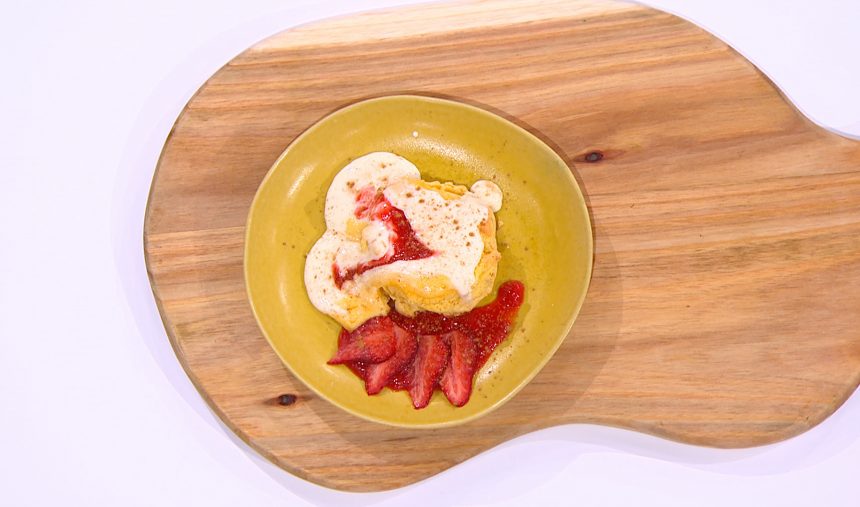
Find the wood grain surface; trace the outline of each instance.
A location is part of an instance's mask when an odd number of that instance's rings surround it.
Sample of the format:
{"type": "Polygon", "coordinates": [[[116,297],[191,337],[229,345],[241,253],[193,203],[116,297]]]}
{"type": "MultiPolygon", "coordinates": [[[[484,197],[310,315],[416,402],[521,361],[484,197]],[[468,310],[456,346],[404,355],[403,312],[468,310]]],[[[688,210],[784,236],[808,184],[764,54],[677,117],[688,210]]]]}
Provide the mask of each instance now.
{"type": "Polygon", "coordinates": [[[359,491],[390,489],[424,479],[502,442],[535,429],[566,423],[596,423],[633,429],[675,440],[717,447],[755,446],[791,437],[821,422],[854,391],[860,374],[860,144],[828,132],[806,120],[756,68],[716,38],[688,22],[648,8],[623,3],[560,0],[479,2],[427,5],[346,17],[294,29],[267,39],[234,58],[200,89],[176,122],[163,151],[152,186],[143,240],[154,294],[178,358],[209,405],[243,440],[291,473],[329,487],[359,491]],[[357,419],[317,398],[286,371],[259,331],[246,298],[242,268],[244,223],[257,186],[278,155],[299,133],[333,110],[361,99],[403,92],[452,98],[488,109],[528,129],[553,147],[570,165],[585,194],[593,219],[596,254],[590,293],[570,335],[543,371],[509,403],[486,417],[455,428],[432,430],[397,429],[357,419]],[[294,403],[279,404],[281,394],[295,395],[294,403]]]}

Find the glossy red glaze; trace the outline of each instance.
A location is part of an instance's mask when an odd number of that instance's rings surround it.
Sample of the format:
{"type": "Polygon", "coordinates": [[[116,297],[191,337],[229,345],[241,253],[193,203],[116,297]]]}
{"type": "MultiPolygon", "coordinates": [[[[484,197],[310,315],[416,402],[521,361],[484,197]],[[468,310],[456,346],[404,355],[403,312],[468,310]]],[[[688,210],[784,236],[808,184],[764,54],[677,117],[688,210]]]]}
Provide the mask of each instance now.
{"type": "MultiPolygon", "coordinates": [[[[416,338],[421,335],[443,335],[457,329],[475,341],[478,351],[476,371],[483,365],[495,349],[508,335],[524,298],[524,285],[518,281],[507,281],[500,286],[495,300],[487,305],[458,316],[448,316],[432,312],[418,312],[414,317],[408,317],[399,313],[392,307],[388,317],[397,325],[410,332],[416,338]]],[[[406,390],[411,384],[411,363],[408,363],[386,383],[386,387],[395,390],[406,390]]],[[[347,365],[359,377],[366,381],[367,363],[353,362],[347,365]]]]}
{"type": "Polygon", "coordinates": [[[415,260],[430,257],[435,253],[425,246],[417,237],[403,211],[393,206],[381,192],[377,193],[373,187],[367,187],[358,194],[355,214],[357,218],[373,220],[382,222],[388,230],[391,244],[387,252],[381,257],[365,263],[345,268],[339,267],[336,263],[332,266],[335,284],[338,288],[342,287],[343,283],[373,268],[402,260],[415,260]]]}
{"type": "Polygon", "coordinates": [[[476,308],[464,314],[452,317],[432,312],[419,312],[413,317],[407,317],[392,309],[389,315],[394,323],[416,334],[434,334],[441,335],[451,331],[458,330],[473,338],[478,346],[478,357],[477,368],[481,367],[493,351],[504,339],[510,331],[511,326],[524,299],[524,285],[518,281],[506,281],[499,287],[496,299],[488,305],[476,308]]]}

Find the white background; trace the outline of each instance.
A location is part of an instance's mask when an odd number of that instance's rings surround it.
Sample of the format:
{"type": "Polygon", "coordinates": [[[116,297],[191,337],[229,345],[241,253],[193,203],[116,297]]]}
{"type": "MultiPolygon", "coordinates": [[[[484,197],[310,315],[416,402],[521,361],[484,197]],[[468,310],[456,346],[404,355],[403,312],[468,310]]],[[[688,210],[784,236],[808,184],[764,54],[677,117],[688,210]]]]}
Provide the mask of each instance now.
{"type": "MultiPolygon", "coordinates": [[[[858,505],[860,460],[860,393],[855,394],[835,415],[802,436],[772,446],[743,450],[715,450],[681,445],[625,431],[583,425],[554,428],[516,439],[415,486],[378,494],[348,494],[321,488],[280,471],[244,446],[210,413],[184,374],[168,344],[148,286],[141,246],[143,213],[152,172],[170,126],[194,91],[226,61],[258,40],[290,26],[333,15],[410,2],[402,1],[157,1],[31,2],[3,6],[0,22],[2,49],[0,85],[0,440],[0,505],[126,506],[141,505],[530,505],[536,504],[639,505],[858,505]]],[[[860,136],[860,2],[851,0],[690,2],[655,0],[647,2],[689,18],[727,41],[763,69],[806,115],[827,128],[860,136]]]]}

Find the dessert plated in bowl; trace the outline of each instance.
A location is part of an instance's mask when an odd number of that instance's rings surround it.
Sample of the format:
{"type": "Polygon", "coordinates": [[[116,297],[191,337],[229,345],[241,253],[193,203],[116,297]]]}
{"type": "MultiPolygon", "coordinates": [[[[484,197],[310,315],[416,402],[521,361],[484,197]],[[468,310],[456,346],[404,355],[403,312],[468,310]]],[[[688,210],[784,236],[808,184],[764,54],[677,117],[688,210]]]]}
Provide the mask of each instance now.
{"type": "MultiPolygon", "coordinates": [[[[566,337],[585,296],[591,272],[592,240],[589,218],[582,194],[564,161],[536,137],[512,123],[482,109],[448,100],[416,96],[390,96],[354,103],[322,119],[292,142],[265,177],[251,206],[246,230],[245,278],[252,309],[266,338],[291,372],[319,396],[360,417],[397,426],[436,427],[465,422],[486,413],[508,400],[538,372],[566,337]],[[376,319],[386,319],[377,329],[394,328],[414,334],[406,353],[435,365],[434,386],[455,357],[480,358],[468,398],[456,407],[449,392],[469,381],[446,377],[447,390],[424,386],[420,410],[411,389],[396,390],[394,381],[369,387],[365,364],[334,360],[344,345],[343,333],[358,333],[363,324],[376,325],[376,319]],[[478,319],[470,311],[487,318],[495,311],[496,321],[508,320],[493,343],[494,350],[474,352],[474,343],[463,336],[478,319]],[[392,166],[393,181],[368,185],[360,167],[371,165],[392,166]],[[430,205],[434,198],[451,211],[435,220],[430,205]],[[344,210],[331,203],[339,192],[346,196],[344,210]],[[423,335],[429,328],[441,333],[432,340],[423,335]],[[337,291],[338,298],[322,297],[323,291],[337,291]],[[393,211],[410,220],[389,220],[393,211]],[[438,231],[434,240],[427,231],[438,231]]],[[[378,362],[395,357],[392,348],[374,359],[378,362]]]]}

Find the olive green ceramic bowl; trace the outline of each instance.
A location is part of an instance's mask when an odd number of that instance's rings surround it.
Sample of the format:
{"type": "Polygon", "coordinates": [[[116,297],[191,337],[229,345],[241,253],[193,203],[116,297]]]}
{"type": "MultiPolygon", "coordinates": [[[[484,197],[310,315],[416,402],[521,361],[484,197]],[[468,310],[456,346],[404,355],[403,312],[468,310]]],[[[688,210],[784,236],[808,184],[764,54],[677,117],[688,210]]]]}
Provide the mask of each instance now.
{"type": "Polygon", "coordinates": [[[453,101],[417,96],[391,96],[358,102],[328,115],[297,138],[281,155],[264,179],[251,206],[247,224],[244,265],[247,289],[253,311],[265,336],[290,371],[318,395],[354,415],[377,422],[407,427],[437,427],[459,424],[483,415],[504,403],[536,375],[565,339],[584,299],[591,275],[593,242],[589,218],[581,191],[563,160],[539,139],[512,123],[481,109],[453,101]],[[352,159],[373,151],[391,151],[412,161],[427,180],[454,181],[468,186],[480,178],[496,182],[504,193],[504,204],[498,215],[498,243],[502,257],[495,286],[512,279],[524,282],[527,294],[511,334],[476,375],[472,399],[462,408],[453,407],[438,390],[425,410],[414,410],[407,393],[385,390],[377,396],[367,396],[362,382],[345,367],[325,364],[335,351],[339,327],[334,320],[316,310],[307,297],[303,280],[305,255],[325,230],[323,209],[326,192],[335,174],[352,159]]]}

